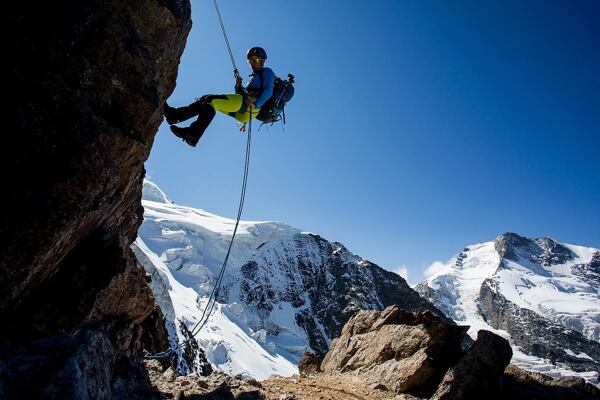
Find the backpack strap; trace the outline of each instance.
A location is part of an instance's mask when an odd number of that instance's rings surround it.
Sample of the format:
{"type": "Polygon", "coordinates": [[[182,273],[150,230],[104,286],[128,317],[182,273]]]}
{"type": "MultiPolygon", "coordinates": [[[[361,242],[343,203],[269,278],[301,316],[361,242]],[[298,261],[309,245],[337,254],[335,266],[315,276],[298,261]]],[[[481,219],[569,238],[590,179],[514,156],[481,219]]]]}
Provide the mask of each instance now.
{"type": "Polygon", "coordinates": [[[263,94],[262,93],[264,88],[264,68],[261,68],[259,72],[260,82],[260,89],[259,96],[263,94]]]}

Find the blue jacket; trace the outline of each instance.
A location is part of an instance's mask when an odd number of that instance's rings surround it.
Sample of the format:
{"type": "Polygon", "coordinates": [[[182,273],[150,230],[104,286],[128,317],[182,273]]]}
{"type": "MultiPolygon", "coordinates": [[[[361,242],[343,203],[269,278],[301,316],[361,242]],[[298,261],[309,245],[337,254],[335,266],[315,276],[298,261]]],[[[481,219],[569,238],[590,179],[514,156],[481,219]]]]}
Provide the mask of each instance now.
{"type": "Polygon", "coordinates": [[[256,108],[261,108],[268,99],[272,96],[275,79],[275,75],[273,71],[269,68],[264,67],[262,70],[254,70],[251,80],[249,82],[246,86],[246,90],[251,94],[257,93],[258,95],[254,101],[254,103],[256,108]],[[260,92],[261,86],[261,75],[264,80],[262,84],[262,92],[260,92]]]}

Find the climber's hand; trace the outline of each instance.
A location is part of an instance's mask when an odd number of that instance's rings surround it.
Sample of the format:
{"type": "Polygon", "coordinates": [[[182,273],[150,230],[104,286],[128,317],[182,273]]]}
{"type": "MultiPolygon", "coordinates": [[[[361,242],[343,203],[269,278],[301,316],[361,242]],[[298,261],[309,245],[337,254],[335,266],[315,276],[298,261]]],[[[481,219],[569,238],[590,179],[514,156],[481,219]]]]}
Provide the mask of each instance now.
{"type": "Polygon", "coordinates": [[[250,109],[254,109],[256,108],[254,104],[251,100],[247,98],[246,101],[246,106],[250,109]]]}
{"type": "Polygon", "coordinates": [[[240,86],[242,82],[242,78],[241,76],[237,76],[236,78],[236,82],[235,86],[238,87],[240,86]]]}

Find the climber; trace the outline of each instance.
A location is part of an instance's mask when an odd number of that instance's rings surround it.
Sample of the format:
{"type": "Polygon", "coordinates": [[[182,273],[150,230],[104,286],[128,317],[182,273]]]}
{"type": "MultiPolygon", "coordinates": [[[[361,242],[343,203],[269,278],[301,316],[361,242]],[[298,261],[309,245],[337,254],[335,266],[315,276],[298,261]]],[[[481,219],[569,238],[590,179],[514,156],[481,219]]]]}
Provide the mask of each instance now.
{"type": "Polygon", "coordinates": [[[236,75],[235,94],[211,95],[204,95],[189,105],[179,108],[172,107],[165,103],[164,114],[172,132],[188,144],[194,147],[215,116],[217,110],[232,117],[245,125],[251,118],[255,118],[259,112],[262,105],[272,96],[275,77],[274,72],[269,68],[263,67],[268,55],[262,47],[253,47],[247,51],[247,58],[252,68],[251,81],[243,88],[241,75],[236,75]],[[175,125],[195,116],[199,117],[188,127],[179,127],[175,125]]]}

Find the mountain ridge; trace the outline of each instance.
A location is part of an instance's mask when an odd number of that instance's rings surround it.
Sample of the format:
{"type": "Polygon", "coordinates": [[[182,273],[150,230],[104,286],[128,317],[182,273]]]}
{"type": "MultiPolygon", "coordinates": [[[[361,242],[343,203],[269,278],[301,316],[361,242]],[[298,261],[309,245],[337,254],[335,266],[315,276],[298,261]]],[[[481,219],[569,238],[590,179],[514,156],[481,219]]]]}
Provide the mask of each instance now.
{"type": "Polygon", "coordinates": [[[600,325],[599,272],[600,250],[562,243],[549,237],[530,239],[508,231],[493,241],[468,246],[431,276],[415,287],[420,294],[434,303],[458,323],[472,325],[468,333],[472,336],[480,329],[490,329],[510,340],[514,351],[514,362],[525,369],[557,375],[579,375],[597,384],[597,371],[600,366],[600,345],[598,341],[600,325]]]}
{"type": "MultiPolygon", "coordinates": [[[[305,350],[310,349],[321,355],[325,353],[332,339],[338,336],[344,324],[360,309],[382,309],[391,304],[398,304],[410,310],[430,310],[449,322],[443,314],[409,287],[405,280],[395,273],[383,269],[355,254],[339,243],[330,242],[318,235],[272,221],[241,221],[212,318],[197,338],[211,363],[228,373],[243,373],[250,348],[262,355],[253,373],[256,377],[265,377],[273,373],[290,375],[297,372],[296,365],[305,350]],[[244,332],[242,342],[228,334],[227,329],[244,332]]],[[[139,232],[138,245],[150,256],[140,261],[151,275],[157,268],[191,293],[195,292],[196,298],[187,297],[176,317],[190,325],[194,323],[212,290],[230,239],[234,221],[197,209],[181,206],[168,202],[166,195],[156,202],[156,185],[146,180],[144,187],[145,217],[139,232]]],[[[158,299],[166,290],[160,290],[154,293],[158,299]]]]}

